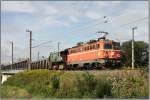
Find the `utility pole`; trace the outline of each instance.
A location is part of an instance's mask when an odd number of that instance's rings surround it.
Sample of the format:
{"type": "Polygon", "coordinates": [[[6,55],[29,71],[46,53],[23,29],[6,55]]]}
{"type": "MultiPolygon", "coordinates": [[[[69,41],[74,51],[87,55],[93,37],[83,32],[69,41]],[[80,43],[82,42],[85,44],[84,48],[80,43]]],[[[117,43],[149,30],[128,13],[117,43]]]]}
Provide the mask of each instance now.
{"type": "Polygon", "coordinates": [[[30,44],[30,48],[29,51],[30,49],[30,54],[29,63],[28,70],[32,69],[31,68],[32,58],[32,31],[31,30],[27,30],[25,31],[30,33],[30,39],[29,40],[30,44]]]}
{"type": "Polygon", "coordinates": [[[38,62],[39,60],[39,51],[38,53],[38,62]]]}
{"type": "Polygon", "coordinates": [[[11,57],[12,59],[12,64],[11,69],[13,69],[13,42],[11,41],[12,55],[11,57]]]}
{"type": "Polygon", "coordinates": [[[60,56],[59,53],[60,49],[59,51],[60,47],[60,42],[58,42],[58,58],[60,56]]]}
{"type": "Polygon", "coordinates": [[[134,69],[134,61],[135,63],[134,54],[134,30],[138,28],[137,27],[133,27],[132,30],[132,69],[134,69]]]}
{"type": "MultiPolygon", "coordinates": [[[[0,33],[0,73],[2,68],[1,67],[2,67],[1,64],[1,31],[0,33]]],[[[0,4],[1,6],[1,2],[0,0],[0,4]]],[[[0,21],[1,23],[1,19],[0,17],[0,21]]],[[[1,30],[1,26],[0,29],[1,30]]]]}

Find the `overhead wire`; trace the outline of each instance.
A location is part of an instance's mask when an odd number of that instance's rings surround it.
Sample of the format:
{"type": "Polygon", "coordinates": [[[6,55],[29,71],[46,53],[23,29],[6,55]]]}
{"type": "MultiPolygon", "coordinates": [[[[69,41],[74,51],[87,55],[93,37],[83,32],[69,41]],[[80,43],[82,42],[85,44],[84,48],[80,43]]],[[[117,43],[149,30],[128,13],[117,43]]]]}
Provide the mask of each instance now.
{"type": "Polygon", "coordinates": [[[53,41],[51,41],[50,39],[50,41],[46,41],[37,45],[32,47],[33,48],[35,48],[40,46],[44,44],[46,44],[53,41]]]}
{"type": "MultiPolygon", "coordinates": [[[[131,22],[122,24],[114,28],[110,28],[113,30],[113,33],[116,28],[118,30],[114,32],[116,32],[120,29],[117,28],[123,27],[130,24],[136,23],[141,21],[146,20],[149,18],[147,17],[142,17],[144,18],[137,19],[131,22]]],[[[90,28],[92,27],[90,27],[86,30],[92,30],[90,28]]],[[[94,25],[97,26],[99,24],[94,25]]],[[[102,25],[102,24],[101,23],[101,25],[102,25]]]]}
{"type": "MultiPolygon", "coordinates": [[[[95,20],[96,23],[93,24],[93,25],[86,25],[86,26],[83,26],[82,27],[81,26],[79,28],[74,29],[68,33],[73,33],[79,31],[79,30],[82,30],[82,31],[86,29],[88,29],[94,26],[100,25],[99,24],[106,24],[104,23],[107,19],[105,19],[107,16],[103,16],[103,17],[101,17],[95,20]],[[98,20],[100,20],[99,22],[98,20]],[[105,18],[104,18],[105,17],[105,18]],[[101,20],[102,20],[102,21],[101,20]],[[97,21],[98,21],[98,22],[97,21]]],[[[89,21],[83,24],[86,24],[87,23],[87,24],[90,24],[88,23],[89,21]]]]}
{"type": "MultiPolygon", "coordinates": [[[[132,24],[136,22],[136,23],[144,20],[148,19],[148,17],[142,17],[144,18],[137,19],[129,23],[125,23],[118,26],[114,28],[110,28],[114,31],[115,29],[120,30],[117,28],[123,27],[127,25],[132,24]]],[[[89,26],[87,30],[92,30],[89,28],[92,28],[93,26],[90,27],[89,26]]],[[[96,26],[100,25],[98,24],[95,24],[97,25],[93,25],[96,26]]],[[[104,24],[100,24],[101,25],[102,25],[104,24]]]]}

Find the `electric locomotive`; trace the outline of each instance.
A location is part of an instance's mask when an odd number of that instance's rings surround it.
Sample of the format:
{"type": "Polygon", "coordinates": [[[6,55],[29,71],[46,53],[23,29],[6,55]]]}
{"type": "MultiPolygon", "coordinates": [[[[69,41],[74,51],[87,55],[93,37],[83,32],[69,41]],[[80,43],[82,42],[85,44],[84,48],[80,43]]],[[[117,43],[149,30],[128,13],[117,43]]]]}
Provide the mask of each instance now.
{"type": "MultiPolygon", "coordinates": [[[[69,69],[91,69],[95,68],[112,67],[110,68],[119,67],[121,64],[121,60],[120,62],[121,56],[120,43],[115,41],[106,39],[106,35],[96,40],[90,40],[89,42],[85,43],[78,43],[78,45],[68,49],[67,61],[66,61],[68,70],[69,69]]],[[[104,32],[107,34],[109,33],[104,32]]]]}

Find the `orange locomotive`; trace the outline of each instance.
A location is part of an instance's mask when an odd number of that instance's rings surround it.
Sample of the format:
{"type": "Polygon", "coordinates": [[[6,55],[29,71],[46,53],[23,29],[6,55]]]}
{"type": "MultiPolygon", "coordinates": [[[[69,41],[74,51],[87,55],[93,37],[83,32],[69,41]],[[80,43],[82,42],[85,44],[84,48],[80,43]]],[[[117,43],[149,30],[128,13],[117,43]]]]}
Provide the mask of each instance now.
{"type": "Polygon", "coordinates": [[[82,68],[91,69],[95,68],[110,67],[119,67],[121,63],[120,60],[121,56],[120,43],[105,39],[105,37],[103,37],[96,40],[92,40],[86,43],[80,43],[76,46],[68,49],[67,62],[67,68],[74,69],[79,69],[77,68],[84,69],[82,68]]]}

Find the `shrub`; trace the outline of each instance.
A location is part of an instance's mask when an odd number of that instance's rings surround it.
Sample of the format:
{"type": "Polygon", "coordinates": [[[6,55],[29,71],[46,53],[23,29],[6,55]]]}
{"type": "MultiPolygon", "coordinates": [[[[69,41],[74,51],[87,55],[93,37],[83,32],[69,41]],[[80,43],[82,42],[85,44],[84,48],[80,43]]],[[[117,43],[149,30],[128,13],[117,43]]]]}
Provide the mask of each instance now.
{"type": "Polygon", "coordinates": [[[96,97],[99,98],[109,97],[112,96],[111,89],[111,83],[104,78],[102,78],[98,80],[96,88],[96,97]]]}
{"type": "Polygon", "coordinates": [[[52,86],[54,89],[59,89],[59,77],[55,75],[51,78],[52,86]]]}
{"type": "Polygon", "coordinates": [[[83,97],[85,94],[87,97],[87,94],[91,94],[95,89],[97,82],[97,80],[93,77],[95,76],[91,75],[87,72],[83,74],[81,78],[81,76],[77,76],[75,81],[75,85],[77,89],[78,93],[79,91],[80,97],[83,97]]]}
{"type": "Polygon", "coordinates": [[[19,73],[10,78],[2,85],[1,90],[3,90],[1,94],[3,98],[111,98],[109,97],[116,98],[148,98],[148,75],[147,71],[143,70],[124,70],[108,71],[107,72],[103,71],[97,71],[97,73],[92,74],[87,73],[89,72],[77,71],[70,71],[62,72],[58,71],[40,70],[30,70],[32,71],[28,71],[21,73],[19,73]]]}
{"type": "Polygon", "coordinates": [[[148,85],[148,81],[146,79],[145,82],[142,78],[136,77],[126,77],[128,78],[123,78],[117,81],[116,81],[117,79],[112,82],[112,87],[113,85],[112,89],[113,97],[118,98],[147,98],[148,96],[148,88],[147,90],[148,85]]]}
{"type": "Polygon", "coordinates": [[[20,87],[10,86],[1,86],[1,94],[0,92],[1,96],[0,97],[3,98],[30,98],[31,97],[29,93],[24,89],[18,88],[20,87]]]}

